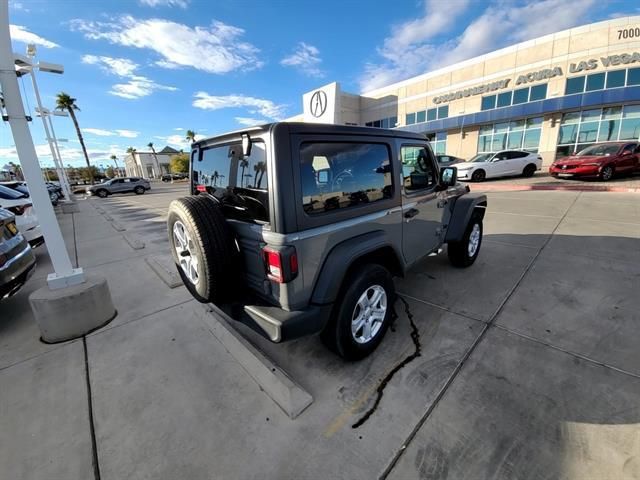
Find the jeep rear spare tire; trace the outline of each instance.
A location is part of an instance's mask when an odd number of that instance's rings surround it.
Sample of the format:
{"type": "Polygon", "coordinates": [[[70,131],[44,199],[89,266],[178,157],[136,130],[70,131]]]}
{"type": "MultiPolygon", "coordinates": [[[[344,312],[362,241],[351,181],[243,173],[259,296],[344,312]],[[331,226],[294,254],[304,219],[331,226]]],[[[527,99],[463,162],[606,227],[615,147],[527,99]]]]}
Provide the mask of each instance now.
{"type": "Polygon", "coordinates": [[[238,252],[232,231],[228,225],[216,201],[206,196],[195,196],[176,199],[170,204],[167,223],[169,239],[174,262],[185,285],[194,298],[203,303],[219,303],[228,299],[233,291],[236,275],[240,269],[238,252]]]}

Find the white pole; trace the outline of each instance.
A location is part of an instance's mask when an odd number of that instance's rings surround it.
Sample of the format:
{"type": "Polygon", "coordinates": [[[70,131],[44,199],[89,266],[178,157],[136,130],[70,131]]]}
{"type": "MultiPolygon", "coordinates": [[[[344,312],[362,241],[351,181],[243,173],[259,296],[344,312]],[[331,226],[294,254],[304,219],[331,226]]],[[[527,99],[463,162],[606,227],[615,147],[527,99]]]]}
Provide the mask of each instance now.
{"type": "Polygon", "coordinates": [[[74,197],[70,187],[70,184],[64,169],[63,161],[61,156],[57,139],[53,125],[51,111],[47,112],[47,117],[49,124],[51,133],[57,157],[57,161],[59,170],[59,179],[67,200],[71,201],[74,197]]]}
{"type": "Polygon", "coordinates": [[[16,74],[9,30],[8,0],[0,0],[0,85],[2,89],[8,119],[24,176],[29,186],[31,200],[36,211],[55,273],[49,274],[48,279],[49,289],[61,288],[85,282],[82,269],[74,269],[72,265],[52,206],[49,197],[48,191],[44,183],[34,144],[25,114],[16,74]]]}

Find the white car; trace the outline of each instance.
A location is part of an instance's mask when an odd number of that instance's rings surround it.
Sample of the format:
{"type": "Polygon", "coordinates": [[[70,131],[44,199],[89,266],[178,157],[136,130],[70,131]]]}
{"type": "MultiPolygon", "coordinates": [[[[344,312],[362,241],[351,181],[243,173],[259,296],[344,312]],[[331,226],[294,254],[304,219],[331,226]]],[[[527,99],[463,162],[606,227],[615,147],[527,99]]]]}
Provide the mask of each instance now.
{"type": "Polygon", "coordinates": [[[465,181],[482,181],[488,178],[493,178],[511,176],[519,176],[530,177],[534,175],[537,170],[541,170],[542,164],[542,157],[538,154],[520,150],[504,150],[498,152],[484,153],[478,154],[468,161],[456,164],[458,175],[458,179],[465,181]]]}
{"type": "Polygon", "coordinates": [[[15,223],[19,230],[31,246],[35,247],[44,243],[42,231],[29,198],[20,192],[0,185],[0,207],[10,211],[15,215],[15,223]]]}

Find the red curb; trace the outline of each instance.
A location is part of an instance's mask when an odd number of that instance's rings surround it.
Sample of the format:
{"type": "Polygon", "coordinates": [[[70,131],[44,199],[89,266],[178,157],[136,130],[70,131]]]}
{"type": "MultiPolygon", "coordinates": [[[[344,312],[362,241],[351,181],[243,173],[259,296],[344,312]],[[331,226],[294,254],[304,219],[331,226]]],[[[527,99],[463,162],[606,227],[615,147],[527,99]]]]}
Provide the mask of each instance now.
{"type": "Polygon", "coordinates": [[[506,184],[487,184],[469,185],[471,191],[492,191],[496,192],[505,191],[575,191],[598,192],[636,193],[640,193],[640,187],[622,187],[598,185],[528,185],[506,184]]]}

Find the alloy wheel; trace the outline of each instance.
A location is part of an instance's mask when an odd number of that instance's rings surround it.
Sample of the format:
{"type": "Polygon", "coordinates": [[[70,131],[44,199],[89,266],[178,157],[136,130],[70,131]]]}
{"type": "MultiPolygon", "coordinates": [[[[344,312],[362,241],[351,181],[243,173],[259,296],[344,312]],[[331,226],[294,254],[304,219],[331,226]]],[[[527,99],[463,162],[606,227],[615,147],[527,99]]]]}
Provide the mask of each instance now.
{"type": "Polygon", "coordinates": [[[187,278],[193,285],[197,285],[200,279],[198,271],[199,267],[199,259],[195,250],[193,242],[189,233],[181,221],[175,221],[173,228],[173,233],[174,245],[179,261],[179,265],[187,278]]]}
{"type": "Polygon", "coordinates": [[[373,285],[366,289],[359,298],[357,302],[352,315],[351,330],[353,338],[358,344],[365,344],[371,341],[379,332],[383,324],[388,307],[387,302],[387,294],[384,288],[379,285],[373,285]]]}
{"type": "Polygon", "coordinates": [[[473,227],[469,237],[468,248],[468,256],[473,257],[477,251],[479,246],[481,233],[480,232],[480,227],[476,222],[473,227]]]}

